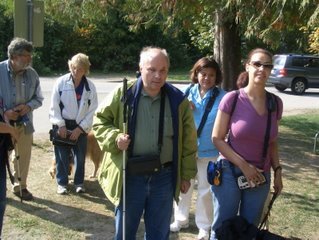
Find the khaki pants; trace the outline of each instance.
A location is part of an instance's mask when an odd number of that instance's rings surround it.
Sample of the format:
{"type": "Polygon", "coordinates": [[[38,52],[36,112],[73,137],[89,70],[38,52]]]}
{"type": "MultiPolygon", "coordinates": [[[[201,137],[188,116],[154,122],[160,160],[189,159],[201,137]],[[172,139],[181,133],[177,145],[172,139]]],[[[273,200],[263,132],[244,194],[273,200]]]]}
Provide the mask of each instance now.
{"type": "Polygon", "coordinates": [[[33,134],[25,134],[24,127],[25,126],[18,126],[19,134],[19,138],[15,145],[15,149],[13,152],[12,150],[11,159],[12,160],[14,165],[14,169],[13,174],[15,178],[15,181],[12,190],[14,192],[19,192],[20,186],[19,188],[20,183],[22,189],[26,189],[27,187],[27,178],[29,170],[31,156],[31,152],[33,140],[33,134]],[[20,174],[21,180],[21,181],[17,180],[20,174]]]}

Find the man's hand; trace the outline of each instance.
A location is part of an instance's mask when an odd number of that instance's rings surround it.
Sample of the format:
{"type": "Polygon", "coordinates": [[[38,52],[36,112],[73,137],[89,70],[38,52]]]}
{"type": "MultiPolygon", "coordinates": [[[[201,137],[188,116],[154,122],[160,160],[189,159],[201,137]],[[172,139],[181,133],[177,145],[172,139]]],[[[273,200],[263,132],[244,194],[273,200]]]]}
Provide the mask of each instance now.
{"type": "Polygon", "coordinates": [[[190,181],[191,180],[182,180],[181,183],[180,189],[181,193],[186,194],[189,189],[191,184],[190,181]]]}
{"type": "Polygon", "coordinates": [[[130,139],[129,135],[127,134],[122,134],[117,138],[116,143],[118,148],[123,151],[126,150],[127,150],[127,149],[129,145],[131,140],[130,139]]]}
{"type": "Polygon", "coordinates": [[[31,110],[30,106],[29,106],[25,104],[20,104],[14,108],[14,111],[18,112],[20,116],[24,116],[25,115],[29,112],[31,111],[31,110]]]}
{"type": "Polygon", "coordinates": [[[8,122],[12,120],[15,121],[20,117],[20,113],[19,112],[14,110],[15,109],[8,109],[8,110],[4,112],[4,117],[6,122],[8,122]]]}

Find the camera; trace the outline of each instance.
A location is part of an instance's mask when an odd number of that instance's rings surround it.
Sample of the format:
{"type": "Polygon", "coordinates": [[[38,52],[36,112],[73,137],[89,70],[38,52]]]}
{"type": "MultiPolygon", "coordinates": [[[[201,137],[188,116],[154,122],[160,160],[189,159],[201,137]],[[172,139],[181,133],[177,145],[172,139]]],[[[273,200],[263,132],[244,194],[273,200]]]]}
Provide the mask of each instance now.
{"type": "Polygon", "coordinates": [[[264,178],[264,174],[263,176],[262,174],[263,178],[262,182],[261,182],[257,185],[252,182],[251,183],[252,185],[250,186],[245,176],[243,175],[242,175],[237,178],[237,182],[239,189],[246,189],[252,187],[252,188],[254,187],[258,187],[260,185],[264,184],[266,181],[265,176],[264,178]]]}
{"type": "Polygon", "coordinates": [[[242,175],[237,178],[237,182],[239,189],[245,189],[250,188],[250,186],[245,176],[243,175],[242,175]]]}

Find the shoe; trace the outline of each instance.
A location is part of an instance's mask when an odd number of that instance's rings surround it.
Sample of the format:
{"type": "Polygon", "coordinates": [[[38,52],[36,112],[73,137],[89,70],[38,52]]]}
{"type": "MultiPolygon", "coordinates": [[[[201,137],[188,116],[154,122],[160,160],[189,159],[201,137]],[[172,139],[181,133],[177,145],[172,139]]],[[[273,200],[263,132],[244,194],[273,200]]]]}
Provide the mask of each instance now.
{"type": "Polygon", "coordinates": [[[58,185],[57,189],[57,193],[61,195],[64,195],[68,193],[67,187],[66,186],[58,185]]]}
{"type": "Polygon", "coordinates": [[[179,221],[175,221],[171,224],[170,225],[170,231],[173,232],[178,232],[183,228],[187,228],[189,227],[189,223],[188,222],[184,223],[183,223],[179,221]]]}
{"type": "Polygon", "coordinates": [[[199,229],[199,233],[198,234],[197,239],[202,240],[208,240],[209,238],[209,232],[203,229],[199,229]]]}
{"type": "Polygon", "coordinates": [[[32,201],[33,199],[33,195],[26,189],[22,189],[21,193],[22,195],[21,197],[20,192],[21,191],[15,192],[14,191],[14,195],[15,195],[20,198],[22,199],[20,200],[28,201],[32,201]]]}
{"type": "Polygon", "coordinates": [[[76,193],[85,193],[85,188],[82,186],[76,186],[76,193]]]}

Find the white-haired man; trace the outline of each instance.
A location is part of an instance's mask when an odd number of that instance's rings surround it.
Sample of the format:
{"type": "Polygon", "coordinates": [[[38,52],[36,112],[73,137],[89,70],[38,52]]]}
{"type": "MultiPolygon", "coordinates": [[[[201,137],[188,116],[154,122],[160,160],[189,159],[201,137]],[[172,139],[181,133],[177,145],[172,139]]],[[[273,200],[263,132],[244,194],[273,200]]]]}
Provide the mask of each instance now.
{"type": "Polygon", "coordinates": [[[196,134],[192,113],[188,101],[178,89],[166,82],[169,66],[169,59],[166,50],[154,47],[146,47],[141,51],[139,64],[141,75],[137,80],[128,83],[128,89],[125,93],[127,101],[128,111],[128,134],[123,133],[123,87],[117,88],[98,109],[93,122],[93,129],[98,142],[102,150],[106,152],[99,176],[99,181],[107,197],[115,206],[116,226],[115,239],[135,239],[141,217],[144,213],[145,233],[145,239],[169,239],[169,228],[172,211],[173,199],[178,199],[179,192],[187,192],[190,186],[190,179],[194,178],[197,172],[195,158],[197,149],[196,134]],[[128,157],[126,169],[126,192],[123,193],[122,151],[128,151],[128,157]],[[123,200],[124,195],[126,199],[125,214],[125,236],[122,236],[123,200]]]}

